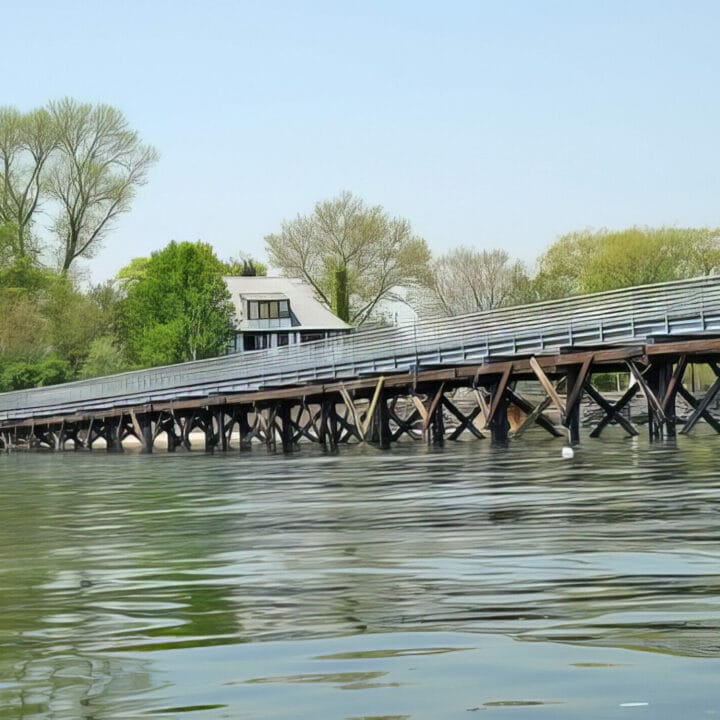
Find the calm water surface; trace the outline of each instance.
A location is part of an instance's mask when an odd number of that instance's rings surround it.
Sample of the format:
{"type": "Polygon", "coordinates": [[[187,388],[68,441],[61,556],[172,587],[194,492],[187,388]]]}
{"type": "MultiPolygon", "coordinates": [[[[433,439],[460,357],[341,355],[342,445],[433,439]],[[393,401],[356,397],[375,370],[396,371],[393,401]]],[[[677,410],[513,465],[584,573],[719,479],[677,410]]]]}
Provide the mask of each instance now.
{"type": "Polygon", "coordinates": [[[332,457],[307,446],[291,458],[267,453],[112,455],[102,453],[0,455],[0,718],[198,718],[317,718],[321,719],[522,718],[720,718],[720,438],[700,435],[668,447],[628,440],[588,441],[573,461],[560,459],[560,443],[536,436],[502,449],[483,442],[452,444],[442,452],[408,444],[383,453],[367,448],[344,448],[332,457]]]}

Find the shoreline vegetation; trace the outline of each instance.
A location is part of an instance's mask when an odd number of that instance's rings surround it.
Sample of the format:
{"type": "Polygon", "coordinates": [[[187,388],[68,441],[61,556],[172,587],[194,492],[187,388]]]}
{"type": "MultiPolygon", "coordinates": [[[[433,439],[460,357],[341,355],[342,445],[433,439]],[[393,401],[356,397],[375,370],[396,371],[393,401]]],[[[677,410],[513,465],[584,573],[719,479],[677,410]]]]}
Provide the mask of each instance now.
{"type": "MultiPolygon", "coordinates": [[[[96,285],[85,281],[80,262],[94,257],[112,238],[116,218],[130,211],[135,195],[145,183],[160,153],[142,140],[117,108],[65,98],[24,113],[12,107],[0,107],[0,392],[43,386],[224,354],[232,331],[233,313],[223,276],[267,274],[266,264],[241,253],[237,258],[220,259],[210,243],[173,240],[147,257],[135,257],[110,281],[96,285]]],[[[337,316],[356,327],[393,322],[382,306],[387,299],[407,303],[419,318],[442,317],[632,286],[707,275],[720,270],[720,228],[633,227],[622,230],[588,229],[570,232],[557,239],[533,262],[522,261],[505,249],[493,248],[493,238],[479,238],[476,246],[456,246],[434,254],[426,239],[415,234],[410,221],[345,191],[316,203],[310,212],[284,221],[264,238],[268,262],[275,273],[302,279],[337,316]]]]}

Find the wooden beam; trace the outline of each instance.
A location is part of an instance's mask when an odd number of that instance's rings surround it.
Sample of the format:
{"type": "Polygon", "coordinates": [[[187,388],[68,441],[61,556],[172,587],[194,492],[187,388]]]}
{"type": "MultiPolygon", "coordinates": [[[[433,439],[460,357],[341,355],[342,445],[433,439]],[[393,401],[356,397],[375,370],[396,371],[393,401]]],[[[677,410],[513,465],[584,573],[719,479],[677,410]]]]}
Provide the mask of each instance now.
{"type": "Polygon", "coordinates": [[[451,432],[449,440],[456,440],[462,433],[466,429],[470,431],[473,435],[479,439],[484,439],[485,435],[475,426],[474,421],[477,416],[482,412],[482,408],[478,406],[474,407],[468,416],[464,416],[463,414],[445,394],[442,399],[442,403],[448,410],[452,414],[458,419],[460,425],[451,432]]]}
{"type": "Polygon", "coordinates": [[[372,422],[373,417],[377,406],[378,400],[380,398],[385,380],[385,376],[380,376],[377,381],[374,393],[365,417],[364,421],[360,423],[362,430],[362,434],[363,438],[367,437],[367,434],[372,422]]]}
{"type": "Polygon", "coordinates": [[[548,419],[544,418],[543,414],[552,401],[547,395],[543,400],[530,410],[522,424],[512,433],[513,438],[518,438],[528,430],[533,424],[538,423],[556,437],[562,435],[548,419]]]}
{"type": "Polygon", "coordinates": [[[566,410],[563,402],[552,383],[535,357],[534,356],[529,359],[530,366],[546,393],[551,399],[560,413],[562,418],[564,419],[566,415],[566,410]]]}
{"type": "Polygon", "coordinates": [[[632,374],[646,398],[648,404],[649,410],[655,414],[660,423],[666,422],[666,416],[661,402],[649,386],[643,375],[637,367],[634,362],[628,360],[627,364],[632,374]]]}
{"type": "Polygon", "coordinates": [[[486,420],[486,429],[493,420],[503,400],[513,368],[513,363],[507,363],[499,380],[492,397],[490,406],[486,420]]]}
{"type": "Polygon", "coordinates": [[[671,378],[661,403],[662,405],[663,412],[667,412],[668,406],[676,393],[678,384],[682,381],[687,364],[687,355],[681,355],[676,364],[671,378]]]}
{"type": "Polygon", "coordinates": [[[681,434],[688,434],[702,417],[706,419],[711,426],[717,431],[720,432],[717,422],[710,414],[708,408],[720,390],[720,378],[718,376],[701,401],[697,401],[688,391],[682,392],[684,389],[681,385],[678,389],[682,396],[690,402],[694,409],[681,430],[681,434]]]}
{"type": "Polygon", "coordinates": [[[629,420],[622,416],[620,411],[631,401],[640,389],[639,385],[635,384],[629,387],[615,405],[606,400],[592,385],[589,380],[585,382],[585,390],[590,397],[605,411],[606,415],[594,429],[590,434],[591,438],[599,437],[604,428],[610,423],[615,422],[621,426],[630,436],[636,436],[640,433],[629,420]]]}
{"type": "Polygon", "coordinates": [[[426,415],[423,419],[423,431],[427,431],[440,401],[441,401],[444,388],[444,383],[441,383],[430,405],[426,415]]]}
{"type": "Polygon", "coordinates": [[[566,415],[568,416],[572,414],[581,400],[584,389],[585,382],[588,377],[594,359],[594,355],[591,352],[584,360],[581,366],[572,388],[568,388],[569,392],[566,405],[566,415]]]}
{"type": "Polygon", "coordinates": [[[339,390],[348,411],[352,418],[355,429],[355,433],[361,441],[365,441],[365,431],[360,419],[360,416],[355,406],[354,401],[351,397],[345,385],[341,384],[339,390]]]}

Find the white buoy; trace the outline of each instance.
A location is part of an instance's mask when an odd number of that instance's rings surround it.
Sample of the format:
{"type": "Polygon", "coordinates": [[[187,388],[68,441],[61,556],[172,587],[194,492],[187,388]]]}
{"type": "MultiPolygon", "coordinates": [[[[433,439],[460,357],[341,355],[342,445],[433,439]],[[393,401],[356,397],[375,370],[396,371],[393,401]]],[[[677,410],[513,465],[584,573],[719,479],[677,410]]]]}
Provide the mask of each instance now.
{"type": "Polygon", "coordinates": [[[573,458],[575,454],[573,448],[572,448],[568,446],[564,446],[562,449],[561,454],[562,458],[567,459],[571,459],[573,458]]]}

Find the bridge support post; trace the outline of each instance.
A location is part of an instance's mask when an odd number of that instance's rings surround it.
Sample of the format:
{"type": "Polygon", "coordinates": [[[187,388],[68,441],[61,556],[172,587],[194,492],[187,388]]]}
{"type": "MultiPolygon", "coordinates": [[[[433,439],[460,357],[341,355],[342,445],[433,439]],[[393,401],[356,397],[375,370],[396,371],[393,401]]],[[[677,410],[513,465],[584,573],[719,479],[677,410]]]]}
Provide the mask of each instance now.
{"type": "Polygon", "coordinates": [[[264,431],[264,437],[267,449],[270,453],[276,451],[276,407],[269,406],[266,408],[257,408],[259,422],[264,431]]]}
{"type": "Polygon", "coordinates": [[[65,424],[63,421],[54,436],[54,445],[53,449],[56,451],[64,451],[67,438],[67,434],[65,424]]]}
{"type": "Polygon", "coordinates": [[[277,413],[281,424],[280,432],[282,448],[284,453],[292,453],[294,449],[294,434],[291,416],[291,404],[284,402],[279,405],[277,413]]]}
{"type": "Polygon", "coordinates": [[[380,388],[377,392],[376,406],[372,418],[371,442],[375,443],[381,449],[390,449],[392,435],[389,422],[390,418],[387,395],[384,388],[380,388]]]}
{"type": "MultiPolygon", "coordinates": [[[[681,356],[676,363],[671,359],[653,363],[644,376],[645,384],[644,389],[648,405],[649,435],[651,440],[674,438],[676,434],[676,397],[686,365],[686,356],[681,356]]],[[[636,371],[636,378],[642,384],[642,379],[636,371]]]]}
{"type": "Polygon", "coordinates": [[[171,412],[164,412],[158,417],[155,435],[162,431],[166,434],[167,442],[167,452],[175,452],[177,446],[182,443],[182,438],[176,431],[176,420],[174,414],[171,412]]]}
{"type": "Polygon", "coordinates": [[[660,363],[651,365],[650,369],[646,375],[646,379],[648,388],[656,398],[657,402],[648,401],[648,427],[650,440],[659,440],[675,436],[675,398],[665,406],[663,402],[672,374],[672,366],[668,363],[660,363]]]}
{"type": "Polygon", "coordinates": [[[218,409],[215,414],[215,420],[217,425],[218,437],[218,442],[222,451],[228,451],[230,439],[229,434],[232,429],[233,424],[231,420],[228,427],[226,420],[226,414],[224,409],[218,409]]]}
{"type": "Polygon", "coordinates": [[[321,404],[320,428],[319,437],[319,441],[325,449],[333,452],[337,450],[338,436],[338,422],[335,398],[327,398],[323,397],[321,404]]]}
{"type": "Polygon", "coordinates": [[[122,452],[123,448],[120,435],[122,420],[120,417],[107,417],[104,422],[105,432],[106,448],[107,452],[122,452]]]}
{"type": "Polygon", "coordinates": [[[490,430],[491,434],[491,441],[495,444],[506,445],[509,437],[510,424],[508,418],[508,412],[509,398],[506,392],[512,373],[512,364],[510,363],[505,368],[501,377],[496,380],[490,387],[491,396],[490,405],[487,418],[487,426],[490,430]]]}
{"type": "Polygon", "coordinates": [[[218,436],[215,431],[214,423],[215,419],[213,413],[208,410],[203,410],[198,413],[199,424],[204,434],[204,446],[205,452],[213,452],[218,442],[218,436]]]}
{"type": "Polygon", "coordinates": [[[152,416],[148,413],[140,413],[137,417],[140,433],[140,437],[139,437],[142,447],[142,453],[152,453],[153,449],[154,439],[152,421],[152,416]]]}
{"type": "Polygon", "coordinates": [[[582,365],[568,367],[566,377],[566,399],[563,423],[568,431],[568,441],[571,446],[579,445],[580,441],[580,406],[585,387],[585,383],[590,374],[593,357],[591,354],[582,365]]]}
{"type": "Polygon", "coordinates": [[[252,449],[251,436],[252,429],[249,423],[248,418],[249,411],[247,407],[242,406],[237,409],[237,420],[239,428],[239,448],[241,452],[249,451],[252,449]]]}
{"type": "MultiPolygon", "coordinates": [[[[431,419],[430,437],[432,444],[438,446],[444,446],[445,434],[444,410],[442,401],[440,400],[434,410],[431,419]]],[[[439,392],[442,400],[442,395],[443,389],[440,387],[439,392]]]]}

